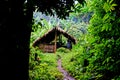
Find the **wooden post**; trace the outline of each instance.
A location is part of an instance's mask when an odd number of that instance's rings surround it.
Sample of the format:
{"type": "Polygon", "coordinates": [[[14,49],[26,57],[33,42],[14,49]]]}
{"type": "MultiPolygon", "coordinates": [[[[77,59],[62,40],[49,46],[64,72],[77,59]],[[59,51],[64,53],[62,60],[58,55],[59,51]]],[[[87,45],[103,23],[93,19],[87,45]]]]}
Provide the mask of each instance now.
{"type": "Polygon", "coordinates": [[[57,45],[56,47],[57,43],[56,45],[57,41],[57,33],[55,29],[55,42],[54,49],[54,53],[56,53],[56,49],[57,45]]]}

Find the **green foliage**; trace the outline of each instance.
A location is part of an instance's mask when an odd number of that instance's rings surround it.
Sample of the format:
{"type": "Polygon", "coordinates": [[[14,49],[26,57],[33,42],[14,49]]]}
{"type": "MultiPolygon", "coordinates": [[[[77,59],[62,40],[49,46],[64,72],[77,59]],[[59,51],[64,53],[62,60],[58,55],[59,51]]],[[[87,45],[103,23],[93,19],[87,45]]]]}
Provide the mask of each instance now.
{"type": "Polygon", "coordinates": [[[116,64],[116,62],[119,62],[119,58],[118,60],[119,54],[119,46],[120,46],[119,42],[118,42],[120,38],[117,36],[120,34],[119,30],[120,28],[118,27],[120,23],[116,20],[118,20],[118,17],[116,15],[115,6],[117,6],[117,5],[114,0],[106,0],[108,1],[102,0],[99,1],[93,0],[91,4],[93,6],[90,9],[94,11],[94,13],[92,19],[91,18],[90,23],[88,31],[90,34],[88,35],[93,37],[90,38],[90,40],[88,36],[88,42],[90,42],[90,54],[92,54],[93,55],[89,57],[90,65],[89,65],[87,70],[92,72],[91,73],[91,74],[94,73],[96,74],[94,75],[96,78],[97,79],[103,80],[107,79],[108,80],[113,79],[117,79],[114,77],[119,76],[118,73],[119,69],[117,68],[119,65],[119,63],[116,64]]]}
{"type": "Polygon", "coordinates": [[[57,61],[56,63],[57,58],[55,54],[51,54],[47,53],[43,54],[39,49],[34,49],[32,46],[31,48],[31,52],[30,56],[29,60],[30,58],[29,63],[29,80],[47,80],[45,79],[49,80],[53,80],[58,79],[58,80],[62,78],[63,77],[62,73],[60,73],[56,67],[57,67],[57,61]],[[35,53],[37,53],[39,58],[39,59],[37,62],[34,57],[35,55],[35,53]]]}
{"type": "Polygon", "coordinates": [[[57,52],[65,53],[69,53],[70,51],[70,50],[62,47],[58,49],[57,48],[57,52]]]}
{"type": "Polygon", "coordinates": [[[81,46],[78,47],[78,45],[75,45],[72,51],[68,53],[63,53],[59,52],[57,53],[61,56],[62,60],[62,65],[65,69],[66,70],[77,80],[87,80],[88,77],[89,79],[89,74],[84,72],[86,71],[86,68],[87,64],[88,66],[88,61],[86,61],[88,57],[89,56],[84,53],[84,48],[81,46]]]}

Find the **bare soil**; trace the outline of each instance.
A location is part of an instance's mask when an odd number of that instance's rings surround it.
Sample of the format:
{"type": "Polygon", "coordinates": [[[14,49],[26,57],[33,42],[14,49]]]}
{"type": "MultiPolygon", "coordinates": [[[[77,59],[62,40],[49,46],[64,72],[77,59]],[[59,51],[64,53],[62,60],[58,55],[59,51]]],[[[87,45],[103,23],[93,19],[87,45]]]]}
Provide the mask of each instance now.
{"type": "Polygon", "coordinates": [[[57,63],[58,63],[58,67],[57,67],[59,71],[63,74],[64,79],[62,80],[76,80],[71,76],[70,76],[68,72],[62,68],[61,59],[59,59],[57,63]]]}

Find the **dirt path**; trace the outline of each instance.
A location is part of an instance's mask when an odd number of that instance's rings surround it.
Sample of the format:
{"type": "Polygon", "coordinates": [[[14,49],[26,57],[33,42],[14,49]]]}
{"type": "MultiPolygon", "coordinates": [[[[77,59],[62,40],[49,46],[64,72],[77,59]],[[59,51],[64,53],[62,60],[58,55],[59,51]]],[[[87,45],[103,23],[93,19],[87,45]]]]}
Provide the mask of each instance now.
{"type": "Polygon", "coordinates": [[[59,71],[63,73],[64,79],[62,80],[76,80],[74,78],[70,76],[68,72],[63,69],[61,65],[61,59],[59,59],[58,62],[58,67],[57,67],[59,71]]]}

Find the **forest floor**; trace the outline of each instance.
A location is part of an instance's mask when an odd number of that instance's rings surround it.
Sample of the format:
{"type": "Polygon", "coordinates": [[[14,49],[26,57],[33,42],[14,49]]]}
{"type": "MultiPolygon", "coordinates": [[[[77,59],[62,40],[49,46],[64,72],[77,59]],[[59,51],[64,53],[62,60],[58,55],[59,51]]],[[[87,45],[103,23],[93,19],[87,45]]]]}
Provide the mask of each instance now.
{"type": "Polygon", "coordinates": [[[71,76],[70,76],[68,72],[62,68],[61,59],[57,59],[59,60],[57,61],[58,67],[57,67],[59,71],[63,74],[64,79],[62,80],[76,80],[71,76]]]}

